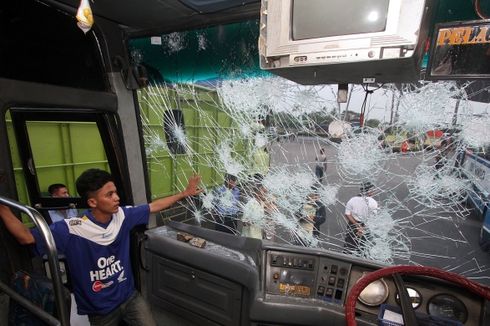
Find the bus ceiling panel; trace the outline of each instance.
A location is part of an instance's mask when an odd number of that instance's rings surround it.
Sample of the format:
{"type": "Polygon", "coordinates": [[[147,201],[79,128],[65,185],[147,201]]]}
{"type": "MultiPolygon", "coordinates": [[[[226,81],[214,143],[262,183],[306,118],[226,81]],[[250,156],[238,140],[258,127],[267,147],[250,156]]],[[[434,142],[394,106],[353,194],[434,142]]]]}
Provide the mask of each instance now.
{"type": "MultiPolygon", "coordinates": [[[[133,0],[105,0],[89,2],[97,24],[97,17],[102,17],[119,25],[127,31],[131,36],[139,36],[215,25],[240,21],[258,17],[260,8],[260,0],[133,0]]],[[[434,23],[461,20],[478,19],[472,1],[451,0],[439,1],[434,23]]],[[[43,3],[53,6],[72,15],[76,13],[81,0],[37,0],[43,3]]],[[[480,4],[482,12],[486,13],[490,12],[490,4],[485,1],[480,4]]]]}
{"type": "MultiPolygon", "coordinates": [[[[258,17],[260,4],[259,0],[164,0],[106,0],[89,2],[96,21],[99,16],[121,25],[129,33],[143,34],[151,32],[177,30],[206,25],[215,25],[233,21],[247,19],[253,16],[258,17]]],[[[44,2],[56,5],[60,8],[66,10],[67,6],[73,8],[78,8],[80,0],[42,0],[44,2]]]]}
{"type": "Polygon", "coordinates": [[[20,81],[0,78],[0,108],[4,109],[13,106],[29,106],[52,107],[73,107],[97,109],[112,112],[117,112],[117,97],[114,93],[93,91],[52,85],[20,81]]]}
{"type": "MultiPolygon", "coordinates": [[[[128,33],[140,36],[152,33],[174,31],[206,26],[235,22],[258,17],[260,8],[260,0],[133,0],[104,0],[102,1],[91,1],[90,5],[97,21],[97,17],[102,17],[121,25],[128,33]]],[[[451,0],[439,1],[434,22],[443,22],[461,20],[477,19],[474,6],[472,1],[451,0]]],[[[80,0],[41,0],[41,2],[55,6],[64,11],[73,15],[80,4],[80,0]]],[[[490,2],[482,1],[480,6],[482,12],[486,13],[490,12],[490,2]]]]}
{"type": "Polygon", "coordinates": [[[180,2],[193,9],[201,13],[212,13],[236,7],[240,7],[242,5],[257,2],[256,0],[181,0],[180,2]]]}

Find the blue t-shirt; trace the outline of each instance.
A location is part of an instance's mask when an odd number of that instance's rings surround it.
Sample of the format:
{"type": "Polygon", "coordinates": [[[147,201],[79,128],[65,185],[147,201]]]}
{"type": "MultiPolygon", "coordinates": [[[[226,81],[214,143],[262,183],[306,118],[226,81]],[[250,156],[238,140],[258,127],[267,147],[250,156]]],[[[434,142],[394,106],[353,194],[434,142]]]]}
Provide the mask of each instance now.
{"type": "Polygon", "coordinates": [[[76,217],[78,216],[78,211],[75,209],[69,209],[65,210],[49,210],[49,214],[52,221],[52,223],[54,223],[62,220],[67,218],[76,217]]]}
{"type": "MultiPolygon", "coordinates": [[[[106,224],[96,222],[90,211],[86,211],[82,216],[68,219],[52,224],[50,227],[58,252],[65,255],[72,281],[74,294],[77,304],[79,314],[92,314],[103,315],[112,311],[129,298],[134,291],[134,283],[129,251],[130,243],[130,231],[134,226],[148,223],[149,217],[149,204],[136,207],[120,207],[117,213],[113,215],[111,221],[106,224]]],[[[31,231],[36,241],[37,254],[44,255],[47,250],[38,230],[35,229],[31,231]]]]}
{"type": "Polygon", "coordinates": [[[240,211],[239,204],[240,194],[240,190],[236,187],[230,189],[223,185],[215,190],[216,201],[214,202],[215,208],[218,214],[224,216],[230,216],[237,215],[240,211]]]}

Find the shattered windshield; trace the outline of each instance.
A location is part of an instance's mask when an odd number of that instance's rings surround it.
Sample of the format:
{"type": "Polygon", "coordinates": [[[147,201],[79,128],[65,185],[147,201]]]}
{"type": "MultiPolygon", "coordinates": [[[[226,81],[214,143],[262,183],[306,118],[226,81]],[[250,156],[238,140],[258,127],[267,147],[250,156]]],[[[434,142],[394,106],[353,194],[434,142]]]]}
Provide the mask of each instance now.
{"type": "Polygon", "coordinates": [[[149,180],[153,199],[180,191],[192,173],[200,173],[205,190],[198,200],[187,203],[184,221],[224,232],[288,244],[325,249],[348,254],[386,264],[408,264],[433,266],[457,273],[486,284],[490,284],[489,270],[490,256],[485,251],[485,217],[490,188],[489,168],[490,120],[488,103],[470,101],[475,92],[489,92],[485,89],[474,90],[469,83],[446,82],[409,84],[387,84],[370,87],[349,84],[347,103],[337,103],[337,85],[303,86],[262,71],[258,67],[258,21],[240,23],[130,40],[132,62],[144,67],[150,78],[150,86],[138,92],[149,180]]]}

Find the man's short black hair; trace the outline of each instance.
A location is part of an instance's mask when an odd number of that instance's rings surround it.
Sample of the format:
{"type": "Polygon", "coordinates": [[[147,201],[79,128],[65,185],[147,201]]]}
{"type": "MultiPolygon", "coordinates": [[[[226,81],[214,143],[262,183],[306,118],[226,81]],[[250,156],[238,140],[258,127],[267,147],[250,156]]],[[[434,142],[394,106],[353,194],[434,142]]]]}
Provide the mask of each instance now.
{"type": "Polygon", "coordinates": [[[58,189],[62,188],[66,188],[66,185],[59,183],[54,183],[56,184],[52,184],[48,187],[48,191],[50,195],[53,195],[58,189]]]}
{"type": "Polygon", "coordinates": [[[264,179],[264,175],[260,173],[255,173],[252,178],[254,183],[262,183],[264,179]]]}
{"type": "Polygon", "coordinates": [[[317,182],[315,182],[311,187],[311,193],[317,195],[318,195],[319,191],[322,187],[321,183],[317,182]]]}
{"type": "Polygon", "coordinates": [[[225,174],[225,181],[232,181],[236,182],[237,181],[237,177],[234,175],[230,174],[226,173],[228,174],[225,174]]]}
{"type": "Polygon", "coordinates": [[[360,190],[361,194],[364,194],[370,191],[374,186],[371,182],[367,181],[361,184],[360,190]]]}
{"type": "Polygon", "coordinates": [[[114,182],[112,175],[106,171],[98,169],[88,169],[81,174],[76,181],[76,188],[83,201],[85,202],[98,190],[103,187],[106,183],[110,182],[114,182]]]}

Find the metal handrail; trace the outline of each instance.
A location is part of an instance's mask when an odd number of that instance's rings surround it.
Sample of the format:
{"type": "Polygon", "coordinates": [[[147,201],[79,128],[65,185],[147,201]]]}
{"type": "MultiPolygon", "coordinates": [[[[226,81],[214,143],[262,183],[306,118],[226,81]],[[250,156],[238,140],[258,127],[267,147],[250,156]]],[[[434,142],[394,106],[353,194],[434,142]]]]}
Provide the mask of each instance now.
{"type": "Polygon", "coordinates": [[[32,302],[24,297],[13,290],[6,284],[0,281],[0,291],[4,292],[4,293],[24,307],[26,309],[38,317],[44,322],[52,326],[57,326],[61,325],[59,320],[49,314],[48,313],[32,303],[32,302]]]}
{"type": "MultiPolygon", "coordinates": [[[[63,287],[61,277],[61,273],[59,269],[59,264],[56,246],[49,227],[40,213],[31,207],[22,204],[13,200],[0,196],[0,203],[19,210],[27,215],[32,220],[39,231],[46,245],[47,250],[48,262],[51,273],[58,317],[62,326],[70,326],[70,321],[66,304],[63,294],[63,287]]],[[[33,310],[32,312],[36,314],[33,310]]]]}

